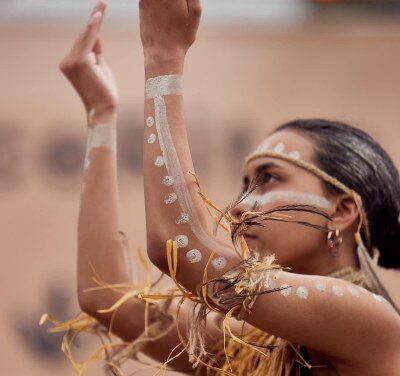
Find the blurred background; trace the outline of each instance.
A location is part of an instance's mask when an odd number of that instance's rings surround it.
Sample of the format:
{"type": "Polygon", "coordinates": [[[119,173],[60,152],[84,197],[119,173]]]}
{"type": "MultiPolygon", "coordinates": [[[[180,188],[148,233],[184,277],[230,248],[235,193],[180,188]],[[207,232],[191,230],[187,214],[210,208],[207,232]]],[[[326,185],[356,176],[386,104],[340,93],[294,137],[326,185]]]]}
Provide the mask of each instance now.
{"type": "MultiPolygon", "coordinates": [[[[190,138],[195,165],[208,195],[222,206],[231,200],[240,190],[243,158],[267,133],[284,121],[302,117],[327,117],[346,121],[372,133],[400,166],[400,3],[395,1],[203,0],[203,22],[198,39],[187,60],[185,84],[190,138]]],[[[77,96],[58,70],[58,63],[67,52],[89,16],[94,0],[0,0],[0,189],[1,289],[2,303],[0,327],[0,372],[9,375],[73,375],[73,370],[60,352],[61,336],[48,333],[37,325],[42,313],[47,312],[62,320],[71,317],[79,311],[76,296],[76,231],[86,133],[85,114],[77,96]]],[[[116,74],[121,98],[119,125],[119,177],[122,221],[132,249],[145,245],[145,233],[141,159],[142,145],[143,62],[137,22],[137,0],[109,0],[109,11],[103,32],[106,58],[116,74]]],[[[400,297],[400,278],[393,270],[381,272],[398,301],[400,297]]],[[[79,344],[83,355],[96,344],[89,340],[79,344]]],[[[95,368],[90,374],[103,375],[103,369],[95,368]]],[[[155,372],[140,371],[144,376],[155,372]]]]}

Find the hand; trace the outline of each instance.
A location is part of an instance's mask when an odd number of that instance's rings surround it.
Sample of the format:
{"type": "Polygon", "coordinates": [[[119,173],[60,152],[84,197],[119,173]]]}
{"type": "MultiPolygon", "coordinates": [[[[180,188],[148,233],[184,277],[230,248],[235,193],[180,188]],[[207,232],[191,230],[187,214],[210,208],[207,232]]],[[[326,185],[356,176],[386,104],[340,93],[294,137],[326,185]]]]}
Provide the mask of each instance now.
{"type": "Polygon", "coordinates": [[[89,124],[108,121],[116,116],[116,112],[118,101],[118,92],[113,73],[104,60],[102,53],[102,45],[99,33],[104,17],[106,6],[106,0],[100,0],[95,7],[83,33],[77,39],[71,50],[60,64],[60,69],[75,88],[82,100],[88,114],[89,124]]]}
{"type": "Polygon", "coordinates": [[[183,62],[187,52],[195,40],[201,17],[201,5],[200,0],[139,0],[140,14],[140,22],[141,38],[143,46],[146,64],[170,62],[170,61],[183,62]]]}

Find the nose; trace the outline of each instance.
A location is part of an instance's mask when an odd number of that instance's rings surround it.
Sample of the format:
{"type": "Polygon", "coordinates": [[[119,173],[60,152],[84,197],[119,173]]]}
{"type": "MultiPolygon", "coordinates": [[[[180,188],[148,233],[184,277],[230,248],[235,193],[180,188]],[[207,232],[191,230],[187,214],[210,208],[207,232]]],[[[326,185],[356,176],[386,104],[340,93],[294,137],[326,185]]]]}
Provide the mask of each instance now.
{"type": "Polygon", "coordinates": [[[243,201],[241,202],[240,202],[230,210],[230,215],[236,219],[240,220],[240,217],[241,219],[243,213],[250,210],[250,209],[247,204],[243,201]]]}

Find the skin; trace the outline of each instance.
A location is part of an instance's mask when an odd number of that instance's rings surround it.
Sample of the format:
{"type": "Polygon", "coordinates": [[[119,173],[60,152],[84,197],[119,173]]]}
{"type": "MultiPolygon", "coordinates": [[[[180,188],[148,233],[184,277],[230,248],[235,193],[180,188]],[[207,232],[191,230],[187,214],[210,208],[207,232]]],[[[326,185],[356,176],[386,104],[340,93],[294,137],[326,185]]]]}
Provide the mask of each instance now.
{"type": "MultiPolygon", "coordinates": [[[[293,272],[281,272],[276,283],[290,285],[294,291],[288,298],[279,293],[261,295],[246,320],[246,324],[306,346],[318,364],[321,360],[330,367],[313,371],[317,375],[337,374],[342,375],[393,375],[400,371],[398,355],[399,343],[400,321],[394,310],[385,302],[377,302],[370,293],[363,291],[357,299],[347,294],[341,298],[332,291],[334,284],[346,290],[351,284],[323,276],[345,266],[355,266],[353,233],[358,219],[354,203],[347,195],[330,196],[316,177],[288,163],[263,158],[255,160],[248,165],[246,175],[249,179],[254,178],[258,167],[266,163],[275,163],[274,177],[259,188],[262,192],[277,189],[312,193],[328,198],[332,203],[331,214],[333,219],[329,224],[324,220],[303,214],[295,214],[304,219],[340,230],[344,240],[338,258],[333,260],[329,252],[325,234],[294,225],[269,225],[265,232],[254,231],[251,247],[267,252],[273,249],[281,264],[292,267],[293,272]],[[308,299],[299,299],[295,292],[301,285],[309,290],[308,299]],[[317,279],[327,284],[327,293],[317,293],[315,286],[317,279]]],[[[98,148],[91,151],[89,169],[84,173],[85,189],[82,193],[78,227],[78,298],[82,310],[94,317],[106,327],[110,327],[110,315],[98,313],[99,309],[108,308],[121,296],[117,293],[106,290],[88,293],[83,290],[94,286],[90,264],[107,283],[129,283],[132,278],[125,256],[126,242],[120,233],[116,171],[116,155],[106,148],[98,148]]],[[[201,7],[199,0],[141,0],[140,5],[140,21],[146,79],[160,75],[182,74],[186,54],[195,40],[200,21],[201,7]]],[[[101,123],[115,124],[118,101],[117,89],[112,74],[103,57],[99,33],[107,4],[103,1],[98,3],[88,24],[60,65],[61,70],[79,94],[87,112],[88,126],[93,127],[101,123]]],[[[146,141],[151,131],[145,126],[144,180],[148,247],[148,257],[160,269],[168,274],[168,267],[165,255],[165,241],[174,235],[184,233],[189,237],[192,247],[202,251],[203,261],[197,264],[188,264],[184,253],[179,253],[177,279],[185,288],[195,293],[197,285],[202,281],[205,263],[213,253],[193,236],[188,225],[176,225],[179,207],[168,208],[162,203],[169,190],[160,183],[167,172],[154,167],[154,158],[161,152],[155,144],[150,148],[146,141]]],[[[187,140],[182,96],[165,97],[173,140],[184,171],[194,171],[187,140]]],[[[144,330],[144,303],[138,299],[131,299],[118,310],[113,327],[113,333],[127,341],[136,339],[144,330]]],[[[273,144],[284,143],[288,150],[298,150],[304,160],[313,160],[313,143],[302,135],[291,132],[278,132],[263,141],[273,144]]],[[[165,361],[171,350],[178,344],[177,332],[175,328],[143,351],[158,361],[165,361]]],[[[207,214],[196,190],[192,175],[186,173],[185,178],[194,205],[206,231],[207,214]]],[[[215,239],[217,255],[227,258],[227,270],[238,262],[230,246],[215,239]]],[[[212,345],[222,337],[211,314],[207,321],[208,344],[212,345]]],[[[192,368],[184,353],[169,365],[184,372],[192,368]]],[[[181,332],[186,333],[186,317],[191,309],[190,304],[185,304],[178,324],[181,332]]],[[[145,100],[145,118],[155,115],[153,101],[145,100]]],[[[209,278],[218,277],[221,272],[210,269],[209,278]]],[[[232,320],[233,330],[239,332],[240,324],[232,320]]],[[[177,302],[173,302],[169,312],[175,315],[177,302]]],[[[239,215],[245,208],[238,206],[232,214],[239,215]]]]}
{"type": "MultiPolygon", "coordinates": [[[[353,198],[347,195],[334,195],[329,193],[320,179],[306,170],[302,169],[291,163],[272,158],[258,158],[248,163],[243,179],[244,188],[248,187],[249,182],[256,178],[258,174],[265,174],[260,187],[254,192],[260,195],[275,191],[292,191],[311,194],[325,198],[332,203],[328,213],[332,218],[332,222],[313,214],[291,212],[293,219],[301,220],[334,230],[338,229],[343,240],[338,257],[333,258],[327,240],[327,234],[311,228],[292,224],[285,224],[274,222],[268,222],[265,228],[254,227],[248,231],[246,241],[251,248],[261,253],[267,253],[273,249],[279,263],[288,267],[297,273],[327,275],[347,266],[357,268],[356,251],[356,245],[354,235],[358,221],[357,209],[353,198]],[[290,237],[285,236],[290,233],[290,237]]],[[[287,151],[298,151],[304,161],[314,164],[314,146],[312,141],[300,133],[291,131],[283,131],[275,133],[264,139],[260,145],[273,147],[279,144],[284,144],[287,151]]],[[[230,212],[235,216],[240,218],[242,212],[252,209],[241,203],[230,212]]],[[[266,211],[282,205],[288,204],[288,202],[275,202],[259,207],[256,211],[266,211]]]]}

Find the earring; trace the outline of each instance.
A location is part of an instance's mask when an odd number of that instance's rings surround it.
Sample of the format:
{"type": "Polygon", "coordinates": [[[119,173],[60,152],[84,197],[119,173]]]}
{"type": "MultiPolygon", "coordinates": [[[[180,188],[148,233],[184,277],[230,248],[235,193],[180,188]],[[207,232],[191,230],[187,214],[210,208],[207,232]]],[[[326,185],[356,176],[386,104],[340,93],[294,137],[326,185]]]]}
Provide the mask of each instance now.
{"type": "Polygon", "coordinates": [[[327,239],[328,240],[328,244],[331,249],[332,257],[338,257],[339,253],[339,249],[340,245],[343,241],[343,239],[340,235],[340,233],[339,229],[337,229],[333,231],[329,231],[327,239]]]}

